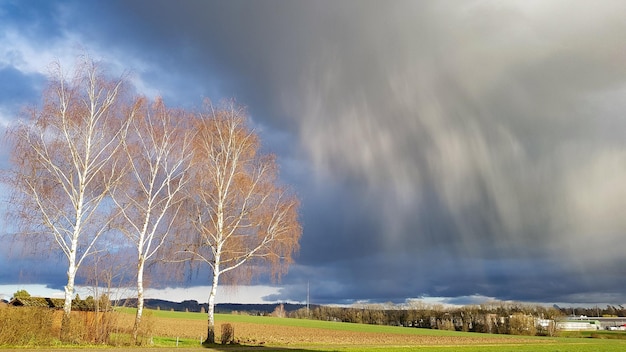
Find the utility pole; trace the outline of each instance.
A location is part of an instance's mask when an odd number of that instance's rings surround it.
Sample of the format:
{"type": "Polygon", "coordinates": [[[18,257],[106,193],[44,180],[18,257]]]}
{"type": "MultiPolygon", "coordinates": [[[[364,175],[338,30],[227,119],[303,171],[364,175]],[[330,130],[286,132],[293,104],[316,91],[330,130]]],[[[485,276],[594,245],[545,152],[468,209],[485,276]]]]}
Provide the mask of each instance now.
{"type": "Polygon", "coordinates": [[[306,307],[307,319],[310,315],[309,316],[309,311],[310,293],[310,288],[309,290],[310,284],[308,280],[307,282],[307,292],[306,307]]]}

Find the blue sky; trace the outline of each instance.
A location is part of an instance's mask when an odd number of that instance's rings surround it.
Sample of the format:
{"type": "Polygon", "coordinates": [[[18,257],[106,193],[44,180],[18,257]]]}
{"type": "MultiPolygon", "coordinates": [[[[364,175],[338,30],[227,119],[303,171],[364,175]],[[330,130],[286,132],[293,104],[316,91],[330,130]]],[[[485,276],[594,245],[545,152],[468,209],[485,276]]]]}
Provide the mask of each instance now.
{"type": "MultiPolygon", "coordinates": [[[[625,303],[626,203],[626,38],[626,3],[622,1],[360,1],[12,1],[0,0],[0,127],[4,129],[18,119],[21,106],[38,103],[49,65],[55,59],[70,67],[77,56],[86,53],[105,64],[112,73],[128,72],[137,91],[149,96],[162,95],[168,105],[199,108],[204,98],[232,98],[246,106],[267,150],[277,154],[283,180],[292,185],[302,200],[303,234],[300,253],[288,274],[270,291],[265,277],[255,283],[265,288],[247,290],[258,299],[304,301],[308,282],[315,303],[348,303],[361,300],[402,302],[409,298],[438,297],[442,302],[467,303],[486,298],[547,303],[618,304],[625,303]]],[[[0,271],[0,286],[38,284],[57,289],[65,284],[63,262],[26,256],[4,245],[0,250],[0,271]]],[[[201,276],[179,285],[199,287],[209,282],[201,276]]],[[[0,152],[0,167],[8,167],[5,144],[0,152]]],[[[179,292],[170,298],[187,299],[179,292]]],[[[7,220],[0,229],[10,230],[7,220]]]]}

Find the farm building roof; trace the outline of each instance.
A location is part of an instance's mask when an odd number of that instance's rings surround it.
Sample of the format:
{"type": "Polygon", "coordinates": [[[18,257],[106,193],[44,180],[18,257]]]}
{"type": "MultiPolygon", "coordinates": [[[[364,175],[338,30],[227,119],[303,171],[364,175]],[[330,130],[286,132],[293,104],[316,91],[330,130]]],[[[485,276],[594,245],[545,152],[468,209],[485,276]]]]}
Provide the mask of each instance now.
{"type": "MultiPolygon", "coordinates": [[[[18,298],[14,298],[8,303],[10,306],[27,307],[37,307],[59,309],[63,309],[64,305],[64,299],[60,298],[34,297],[22,297],[18,298]]],[[[97,304],[100,310],[111,310],[110,304],[109,300],[97,302],[90,298],[86,299],[72,299],[72,310],[83,311],[95,311],[97,304]]]]}
{"type": "Polygon", "coordinates": [[[14,306],[37,307],[62,308],[64,304],[64,300],[60,299],[40,297],[22,297],[18,298],[13,298],[8,304],[14,306]]]}

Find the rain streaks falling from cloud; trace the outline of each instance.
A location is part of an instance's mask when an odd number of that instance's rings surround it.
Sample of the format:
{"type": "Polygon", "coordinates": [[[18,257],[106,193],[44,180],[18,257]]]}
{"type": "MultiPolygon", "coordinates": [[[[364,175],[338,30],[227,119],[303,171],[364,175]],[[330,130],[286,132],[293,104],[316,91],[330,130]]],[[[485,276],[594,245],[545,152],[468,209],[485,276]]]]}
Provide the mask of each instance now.
{"type": "MultiPolygon", "coordinates": [[[[615,211],[623,208],[624,181],[626,177],[624,143],[610,135],[609,141],[598,128],[609,122],[618,122],[620,128],[626,127],[618,115],[604,114],[588,104],[593,95],[603,95],[625,86],[626,56],[618,34],[626,31],[611,3],[596,7],[592,12],[565,5],[475,3],[475,7],[436,6],[396,12],[393,8],[370,15],[360,22],[391,24],[348,30],[350,36],[317,49],[308,63],[311,67],[301,79],[301,89],[287,110],[300,117],[300,137],[322,182],[340,179],[351,189],[355,183],[361,185],[348,196],[369,204],[370,216],[377,216],[385,223],[380,227],[391,252],[408,251],[418,258],[446,244],[444,252],[479,272],[481,266],[463,258],[524,258],[538,261],[548,257],[575,267],[580,275],[587,275],[591,258],[602,256],[601,262],[621,260],[621,250],[611,250],[612,244],[619,243],[626,228],[615,211]]],[[[353,233],[352,239],[359,242],[361,233],[353,233]]],[[[510,265],[510,275],[515,277],[515,264],[510,265]]],[[[506,260],[492,265],[508,265],[506,260]]]]}

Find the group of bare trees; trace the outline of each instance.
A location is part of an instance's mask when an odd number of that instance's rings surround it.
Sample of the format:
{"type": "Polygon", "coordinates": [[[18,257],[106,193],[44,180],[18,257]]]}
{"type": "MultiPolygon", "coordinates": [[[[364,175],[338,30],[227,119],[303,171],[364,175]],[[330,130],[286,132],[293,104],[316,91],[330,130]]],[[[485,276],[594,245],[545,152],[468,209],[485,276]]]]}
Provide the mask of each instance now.
{"type": "Polygon", "coordinates": [[[288,313],[291,318],[308,318],[320,320],[409,327],[502,334],[527,335],[550,335],[555,333],[554,319],[566,315],[558,309],[536,305],[524,304],[509,302],[492,302],[479,305],[471,305],[459,307],[447,307],[440,304],[428,304],[417,300],[408,305],[397,306],[391,303],[383,304],[357,304],[350,307],[322,306],[316,306],[309,311],[304,308],[288,313]]]}
{"type": "Polygon", "coordinates": [[[207,342],[214,343],[214,301],[221,275],[245,267],[250,270],[237,270],[247,275],[230,275],[232,279],[244,278],[267,262],[276,278],[286,269],[298,247],[301,230],[298,218],[299,201],[293,193],[278,181],[275,156],[260,152],[259,136],[249,126],[245,110],[231,102],[216,107],[208,102],[201,113],[169,108],[160,98],[153,101],[134,94],[123,78],[112,80],[91,59],[83,59],[70,76],[57,63],[39,106],[30,109],[27,117],[8,131],[13,165],[4,178],[14,189],[9,217],[19,226],[21,238],[32,244],[40,243],[45,250],[60,250],[67,262],[67,278],[62,335],[69,325],[76,274],[82,265],[106,251],[133,248],[135,259],[126,266],[136,266],[137,312],[133,334],[136,339],[143,312],[144,274],[147,263],[159,260],[170,264],[183,263],[211,268],[207,342]]]}

